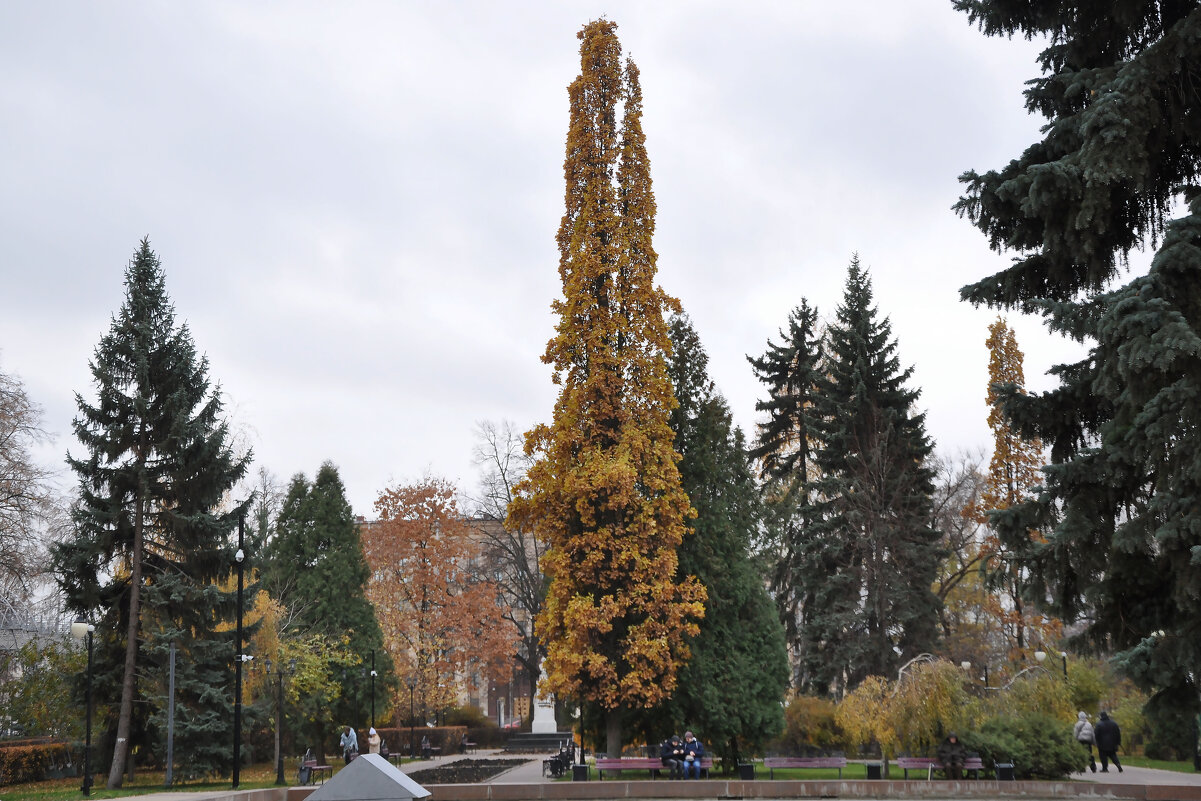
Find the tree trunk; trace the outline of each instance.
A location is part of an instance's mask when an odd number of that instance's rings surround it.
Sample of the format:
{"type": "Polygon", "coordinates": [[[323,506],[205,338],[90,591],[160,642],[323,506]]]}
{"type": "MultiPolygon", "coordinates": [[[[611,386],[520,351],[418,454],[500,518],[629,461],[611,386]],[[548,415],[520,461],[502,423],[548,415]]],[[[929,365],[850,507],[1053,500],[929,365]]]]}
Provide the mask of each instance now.
{"type": "Polygon", "coordinates": [[[606,732],[606,755],[611,758],[620,758],[622,750],[622,710],[618,708],[606,710],[605,728],[606,732]]]}
{"type": "Polygon", "coordinates": [[[109,790],[122,787],[123,774],[129,753],[129,742],[135,681],[136,659],[138,640],[140,608],[140,589],[142,566],[143,518],[144,499],[140,494],[137,501],[131,562],[129,612],[126,648],[118,723],[113,757],[106,785],[109,790]]]}

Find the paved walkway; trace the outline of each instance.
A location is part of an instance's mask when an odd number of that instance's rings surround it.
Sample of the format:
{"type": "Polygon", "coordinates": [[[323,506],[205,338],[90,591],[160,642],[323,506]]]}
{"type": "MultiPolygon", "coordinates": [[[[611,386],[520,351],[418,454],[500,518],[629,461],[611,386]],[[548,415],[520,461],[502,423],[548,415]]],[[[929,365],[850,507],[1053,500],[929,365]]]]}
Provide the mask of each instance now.
{"type": "MultiPolygon", "coordinates": [[[[550,782],[542,773],[542,762],[549,754],[516,755],[497,750],[482,749],[477,754],[455,755],[405,763],[402,767],[407,773],[448,764],[461,759],[511,759],[514,764],[513,768],[497,775],[485,783],[505,785],[530,785],[550,782]]],[[[1071,779],[1076,781],[1125,785],[1180,785],[1201,786],[1201,773],[1184,773],[1128,766],[1120,774],[1111,766],[1109,773],[1087,772],[1072,775],[1071,779]]],[[[256,791],[215,790],[200,792],[165,792],[136,796],[132,801],[205,801],[209,799],[227,799],[256,791]]]]}
{"type": "Polygon", "coordinates": [[[1201,773],[1195,772],[1186,773],[1131,766],[1125,766],[1121,774],[1111,765],[1108,773],[1102,773],[1098,764],[1098,772],[1094,773],[1087,771],[1071,775],[1072,780],[1114,784],[1155,785],[1180,785],[1201,786],[1201,773]]]}

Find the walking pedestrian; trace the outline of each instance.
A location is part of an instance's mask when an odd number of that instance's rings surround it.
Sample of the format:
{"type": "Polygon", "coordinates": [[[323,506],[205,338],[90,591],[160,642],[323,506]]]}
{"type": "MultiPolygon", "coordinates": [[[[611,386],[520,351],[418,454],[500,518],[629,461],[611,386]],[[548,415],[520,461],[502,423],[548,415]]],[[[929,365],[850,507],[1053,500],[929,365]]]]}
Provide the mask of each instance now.
{"type": "Polygon", "coordinates": [[[1084,747],[1088,754],[1089,762],[1089,769],[1095,773],[1097,769],[1092,749],[1094,741],[1094,729],[1091,723],[1088,719],[1088,715],[1083,711],[1079,711],[1077,723],[1075,724],[1073,733],[1076,740],[1084,747]]]}
{"type": "Polygon", "coordinates": [[[1117,756],[1117,750],[1121,743],[1121,737],[1120,728],[1117,723],[1110,718],[1106,712],[1101,712],[1099,720],[1094,729],[1094,738],[1101,764],[1101,773],[1108,772],[1108,762],[1111,758],[1119,773],[1124,772],[1117,756]]]}

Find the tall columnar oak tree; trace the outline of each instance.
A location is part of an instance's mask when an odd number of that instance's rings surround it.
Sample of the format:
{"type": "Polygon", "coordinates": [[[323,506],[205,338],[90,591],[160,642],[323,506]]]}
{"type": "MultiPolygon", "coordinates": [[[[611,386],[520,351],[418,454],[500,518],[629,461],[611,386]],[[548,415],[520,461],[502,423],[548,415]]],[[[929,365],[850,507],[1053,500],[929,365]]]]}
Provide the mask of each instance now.
{"type": "Polygon", "coordinates": [[[933,648],[936,638],[938,601],[931,588],[942,556],[938,532],[931,528],[933,477],[928,462],[933,447],[924,428],[924,415],[914,409],[919,393],[904,386],[913,369],[901,370],[888,319],[879,319],[873,303],[871,281],[855,257],[849,267],[844,298],[827,333],[827,357],[816,393],[819,428],[815,464],[820,476],[814,483],[815,521],[808,529],[804,548],[806,592],[814,597],[803,626],[802,673],[808,688],[820,692],[854,687],[868,675],[891,675],[901,661],[933,648]]]}
{"type": "Polygon", "coordinates": [[[1054,330],[1089,344],[1086,358],[1054,368],[1060,387],[1038,395],[1008,394],[1004,406],[1016,430],[1048,443],[1052,464],[1045,469],[1043,495],[994,517],[994,524],[1012,539],[1037,526],[1048,540],[1036,549],[1034,595],[1052,597],[1052,610],[1069,621],[1088,611],[1083,639],[1090,647],[1117,650],[1119,663],[1141,686],[1154,691],[1150,712],[1196,713],[1201,682],[1201,577],[1196,554],[1201,545],[1201,406],[1201,310],[1197,290],[1201,270],[1201,140],[1195,86],[1201,63],[1201,6],[1194,0],[1147,3],[1119,0],[1099,11],[1084,3],[1016,4],[991,0],[957,0],[956,5],[987,34],[1049,38],[1040,60],[1042,75],[1027,85],[1027,108],[1046,117],[1043,138],[999,171],[964,174],[967,191],[957,206],[988,238],[995,251],[1017,251],[1013,266],[961,290],[969,302],[1042,313],[1054,330]],[[1149,271],[1119,282],[1130,251],[1149,244],[1156,249],[1149,271]]]}
{"type": "MultiPolygon", "coordinates": [[[[149,700],[142,646],[176,639],[191,657],[180,695],[185,705],[177,723],[177,738],[195,740],[196,768],[206,773],[228,766],[229,721],[225,711],[232,706],[229,665],[236,648],[227,624],[236,612],[233,594],[218,589],[235,568],[230,533],[247,508],[246,502],[219,512],[220,503],[245,472],[250,457],[233,454],[218,390],[210,390],[207,360],[198,356],[187,326],[177,326],[158,259],[144,239],[125,273],[126,300],[96,350],[91,366],[98,397],[94,406],[77,395],[79,414],[73,429],[88,455],[67,460],[79,479],[79,500],[73,512],[74,536],[54,549],[55,570],[70,611],[99,617],[100,667],[113,669],[120,677],[101,675],[97,686],[120,687],[120,699],[108,787],[119,787],[134,732],[135,702],[149,700]],[[106,645],[123,649],[123,660],[111,659],[106,645]]],[[[142,723],[159,698],[139,707],[142,723]]]]}
{"type": "MultiPolygon", "coordinates": [[[[445,480],[430,478],[418,484],[385,488],[375,503],[378,520],[365,532],[364,547],[372,573],[367,592],[377,611],[387,649],[400,675],[416,681],[416,698],[425,714],[437,713],[454,704],[466,680],[475,674],[502,681],[508,677],[517,640],[512,626],[504,620],[499,587],[471,567],[472,563],[483,558],[483,543],[472,523],[464,518],[455,500],[455,487],[445,480]]],[[[394,698],[396,709],[407,708],[407,699],[394,698]]]]}
{"type": "Polygon", "coordinates": [[[547,691],[594,704],[605,710],[607,749],[620,753],[623,709],[651,706],[669,696],[703,611],[704,589],[694,578],[677,576],[677,552],[693,510],[681,486],[668,416],[675,403],[664,356],[670,345],[664,311],[677,309],[678,303],[653,284],[657,258],[652,246],[655,206],[641,121],[642,101],[637,68],[628,60],[623,72],[615,23],[602,20],[587,24],[580,32],[581,73],[569,87],[571,112],[565,159],[566,209],[558,234],[563,297],[551,304],[560,321],[542,359],[555,368],[555,381],[562,386],[551,425],[538,425],[527,436],[526,451],[537,457],[510,511],[510,524],[540,531],[551,544],[542,566],[551,583],[537,629],[547,645],[547,691]]]}
{"type": "MultiPolygon", "coordinates": [[[[1001,407],[1002,392],[1026,393],[1023,366],[1024,355],[1018,346],[1014,332],[1003,319],[997,319],[990,327],[986,344],[989,350],[988,424],[993,433],[994,443],[987,479],[975,512],[979,522],[987,523],[990,512],[1008,509],[1034,497],[1034,489],[1041,483],[1042,443],[1036,438],[1025,438],[1011,426],[1001,407]]],[[[1028,570],[1025,564],[1030,554],[1032,542],[1043,539],[1037,531],[1027,532],[1015,539],[1003,539],[993,530],[985,536],[982,548],[989,588],[993,590],[988,607],[990,616],[1008,641],[1011,652],[1022,653],[1027,647],[1058,638],[1062,627],[1058,620],[1046,617],[1027,603],[1026,585],[1028,570]]]]}

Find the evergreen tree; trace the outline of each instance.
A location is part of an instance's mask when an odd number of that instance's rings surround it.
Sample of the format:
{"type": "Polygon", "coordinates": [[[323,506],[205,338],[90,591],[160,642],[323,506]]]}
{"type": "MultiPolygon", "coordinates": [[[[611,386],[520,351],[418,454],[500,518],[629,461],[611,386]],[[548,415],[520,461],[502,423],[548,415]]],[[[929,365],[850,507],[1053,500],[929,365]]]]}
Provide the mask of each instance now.
{"type": "Polygon", "coordinates": [[[79,413],[73,428],[88,455],[67,460],[79,479],[79,499],[73,511],[74,536],[53,549],[56,575],[70,611],[99,617],[98,687],[120,691],[108,787],[120,787],[131,743],[158,704],[153,687],[166,684],[145,658],[145,646],[174,638],[187,653],[184,680],[177,699],[176,744],[200,772],[211,773],[229,766],[231,687],[230,657],[236,650],[228,623],[236,613],[234,595],[217,587],[235,568],[230,533],[245,510],[245,503],[219,511],[220,503],[245,472],[250,456],[236,457],[231,449],[218,389],[210,391],[207,360],[198,356],[186,325],[177,326],[158,258],[144,239],[125,273],[126,300],[96,350],[91,366],[98,397],[94,406],[77,394],[79,413]]]}
{"type": "Polygon", "coordinates": [[[870,279],[855,256],[850,264],[844,297],[828,330],[825,369],[818,382],[817,404],[820,444],[813,457],[820,478],[814,483],[815,517],[804,542],[805,592],[814,598],[802,626],[802,673],[807,689],[822,692],[853,687],[869,675],[892,675],[900,663],[935,646],[938,602],[931,588],[942,557],[938,533],[931,528],[933,477],[927,462],[933,448],[924,428],[924,416],[913,408],[919,393],[904,386],[913,371],[900,369],[889,321],[879,319],[873,301],[870,279]]]}
{"type": "Polygon", "coordinates": [[[749,454],[759,461],[765,499],[767,527],[777,556],[771,584],[789,644],[799,652],[803,645],[799,628],[815,598],[812,592],[805,592],[807,564],[805,555],[808,530],[813,514],[811,498],[813,451],[816,445],[817,425],[814,398],[823,358],[817,311],[803,297],[801,303],[789,315],[787,331],[780,331],[781,344],[768,341],[766,353],[758,358],[748,357],[756,376],[767,387],[768,400],[756,402],[756,410],[768,414],[767,420],[759,426],[757,445],[749,454]]]}
{"type": "Polygon", "coordinates": [[[564,698],[595,704],[604,711],[607,751],[620,754],[624,712],[658,703],[675,689],[678,667],[689,656],[685,638],[696,633],[696,621],[703,613],[704,588],[694,579],[677,577],[677,550],[684,537],[691,508],[680,484],[668,415],[675,402],[663,355],[670,346],[664,312],[679,305],[654,284],[657,257],[652,246],[655,206],[641,121],[642,101],[637,68],[628,60],[623,71],[615,24],[601,19],[581,29],[581,73],[569,88],[571,108],[565,165],[566,209],[558,234],[563,298],[552,303],[560,322],[542,360],[552,365],[561,388],[552,424],[536,426],[527,436],[527,451],[538,454],[511,509],[508,525],[539,531],[551,545],[542,565],[550,586],[536,629],[547,645],[545,688],[564,698]]]}
{"type": "Polygon", "coordinates": [[[1098,9],[1078,3],[1033,6],[978,0],[956,2],[986,34],[1049,38],[1039,61],[1043,75],[1027,85],[1027,108],[1047,118],[1043,137],[1000,171],[964,174],[967,191],[956,208],[988,236],[993,249],[1017,251],[1013,266],[961,290],[969,302],[1042,313],[1053,330],[1090,345],[1086,358],[1054,368],[1060,386],[1040,395],[1007,394],[1004,407],[1015,429],[1051,447],[1043,494],[992,518],[1002,536],[1015,543],[1037,527],[1048,540],[1035,549],[1030,597],[1051,600],[1050,608],[1067,622],[1086,617],[1078,646],[1117,653],[1117,661],[1136,682],[1154,693],[1149,710],[1183,716],[1197,713],[1201,671],[1201,576],[1195,557],[1201,545],[1201,436],[1196,399],[1201,391],[1201,310],[1196,289],[1201,271],[1201,135],[1193,90],[1201,38],[1201,6],[1194,0],[1149,4],[1123,0],[1098,9]],[[1149,244],[1156,249],[1149,271],[1122,283],[1119,274],[1131,251],[1149,244]]]}
{"type": "Polygon", "coordinates": [[[391,661],[383,647],[383,638],[375,612],[366,595],[369,571],[363,548],[359,524],[346,497],[345,488],[336,466],[327,461],[321,465],[311,485],[303,474],[293,476],[276,520],[275,533],[268,547],[268,560],[264,580],[273,597],[287,609],[294,636],[322,635],[338,650],[347,651],[360,666],[346,669],[346,657],[340,654],[329,662],[333,679],[341,683],[341,694],[327,711],[329,729],[346,725],[362,727],[370,718],[371,686],[369,672],[373,653],[378,674],[375,687],[377,709],[381,709],[395,684],[391,661]]]}
{"type": "MultiPolygon", "coordinates": [[[[680,404],[672,413],[671,420],[680,454],[681,483],[696,508],[695,533],[679,547],[679,573],[695,576],[707,589],[706,614],[691,645],[692,657],[681,670],[678,688],[658,726],[669,720],[695,729],[721,758],[723,765],[735,765],[783,728],[783,711],[780,703],[787,688],[789,671],[783,629],[764,585],[761,571],[751,556],[752,537],[759,527],[762,508],[741,431],[734,427],[728,405],[713,386],[707,372],[708,357],[687,317],[677,316],[670,321],[673,351],[668,364],[680,404]]],[[[656,731],[656,740],[669,735],[667,731],[656,731]]]]}

